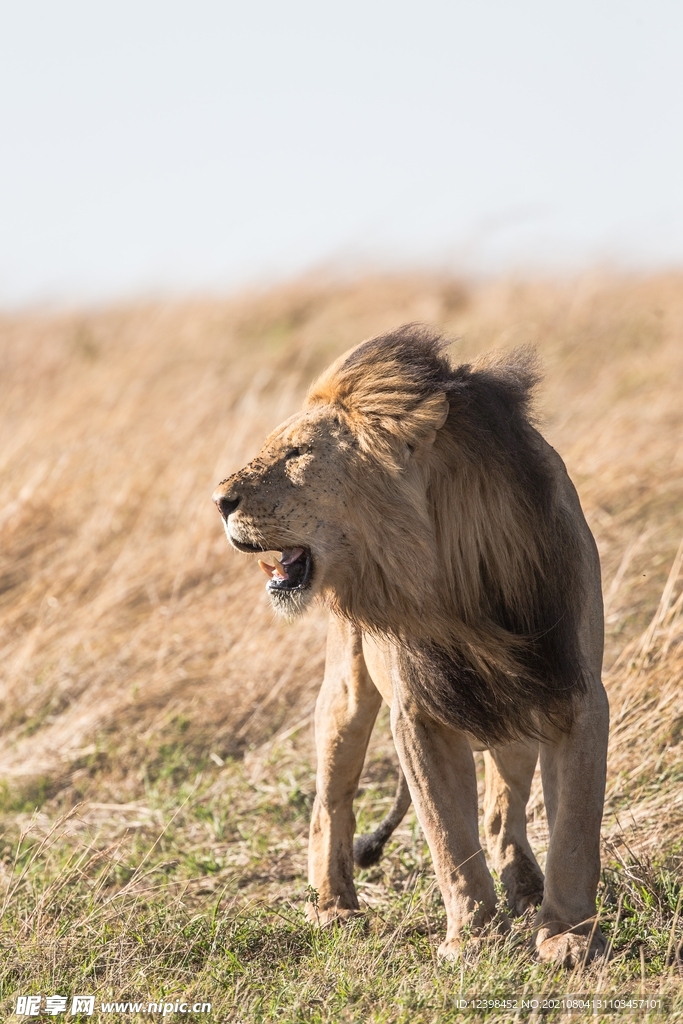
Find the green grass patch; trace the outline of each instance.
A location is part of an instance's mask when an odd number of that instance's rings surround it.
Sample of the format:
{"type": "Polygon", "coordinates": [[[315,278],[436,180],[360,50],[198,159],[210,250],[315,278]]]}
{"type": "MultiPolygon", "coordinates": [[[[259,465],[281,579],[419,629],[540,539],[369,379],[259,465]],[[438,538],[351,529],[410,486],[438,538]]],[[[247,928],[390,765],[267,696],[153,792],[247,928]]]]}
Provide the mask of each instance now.
{"type": "MultiPolygon", "coordinates": [[[[178,785],[171,773],[158,775],[145,805],[84,805],[71,810],[55,825],[5,811],[2,856],[4,902],[0,924],[0,1017],[10,1020],[18,995],[91,994],[101,1001],[211,1002],[211,1014],[177,1014],[170,1019],[248,1022],[352,1022],[429,1024],[464,1020],[565,1019],[562,998],[662,998],[667,1012],[640,1011],[635,1020],[683,1019],[680,856],[674,852],[654,862],[615,852],[605,867],[600,890],[602,927],[613,943],[613,960],[570,972],[534,961],[530,920],[517,918],[504,938],[493,934],[466,948],[461,962],[450,966],[437,962],[436,949],[445,929],[445,915],[421,832],[412,816],[398,832],[381,864],[357,876],[365,916],[348,926],[320,931],[308,924],[304,911],[311,894],[305,879],[306,832],[312,792],[311,766],[293,757],[284,765],[274,757],[254,778],[239,761],[206,769],[178,785]],[[533,1002],[550,1003],[542,1014],[533,1002]]],[[[392,795],[389,782],[369,785],[359,797],[359,818],[366,827],[380,819],[392,795]]],[[[108,1013],[102,1020],[131,1020],[131,1014],[108,1013]]],[[[614,1014],[598,1012],[591,1020],[615,1020],[614,1014]]]]}

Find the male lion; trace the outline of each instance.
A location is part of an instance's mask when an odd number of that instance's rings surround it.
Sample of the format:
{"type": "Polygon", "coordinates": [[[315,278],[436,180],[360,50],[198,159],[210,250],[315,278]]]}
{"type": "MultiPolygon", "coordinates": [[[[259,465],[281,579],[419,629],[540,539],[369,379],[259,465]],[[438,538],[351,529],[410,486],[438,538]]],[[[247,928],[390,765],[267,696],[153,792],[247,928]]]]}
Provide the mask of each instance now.
{"type": "MultiPolygon", "coordinates": [[[[451,367],[439,337],[424,328],[410,325],[363,343],[338,359],[310,388],[303,411],[276,428],[252,463],[219,485],[214,495],[230,542],[241,552],[282,552],[273,564],[262,562],[273,607],[288,617],[300,614],[319,595],[331,610],[325,675],[316,708],[317,790],[310,833],[309,880],[319,893],[318,918],[321,923],[352,917],[360,908],[353,883],[353,804],[369,738],[382,698],[387,701],[399,760],[434,862],[447,913],[447,935],[438,952],[445,957],[458,956],[464,930],[475,936],[495,914],[495,890],[479,841],[474,750],[486,750],[485,828],[489,855],[505,887],[511,911],[521,913],[541,903],[534,925],[539,958],[573,964],[601,953],[606,945],[596,920],[600,828],[605,784],[608,706],[601,680],[603,625],[599,562],[596,547],[562,460],[531,425],[526,408],[536,377],[530,356],[518,353],[509,360],[451,367]],[[527,840],[525,808],[539,751],[550,834],[545,881],[527,840]]],[[[376,835],[357,844],[357,860],[370,863],[410,802],[400,790],[392,814],[376,835]]]]}

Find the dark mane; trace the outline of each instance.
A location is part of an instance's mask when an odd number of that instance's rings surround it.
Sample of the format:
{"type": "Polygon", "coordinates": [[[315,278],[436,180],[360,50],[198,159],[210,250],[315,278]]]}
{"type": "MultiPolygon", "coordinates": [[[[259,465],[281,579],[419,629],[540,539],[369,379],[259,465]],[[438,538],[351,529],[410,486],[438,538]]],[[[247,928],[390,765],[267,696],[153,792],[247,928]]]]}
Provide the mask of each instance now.
{"type": "Polygon", "coordinates": [[[578,620],[582,597],[582,552],[578,528],[566,504],[566,474],[560,460],[535,429],[530,416],[530,400],[540,375],[532,352],[523,349],[501,359],[451,367],[442,337],[422,327],[409,325],[364,343],[341,360],[312,389],[310,401],[330,401],[343,411],[383,478],[373,481],[373,489],[359,495],[359,511],[366,525],[357,529],[365,548],[355,584],[364,591],[336,594],[336,608],[370,632],[396,638],[413,699],[431,717],[469,732],[488,743],[505,741],[521,734],[541,735],[550,723],[567,729],[571,723],[573,699],[585,686],[578,641],[578,620]],[[448,415],[420,464],[422,504],[414,496],[414,468],[397,473],[399,444],[418,450],[430,412],[444,396],[448,403],[448,415]],[[416,551],[413,590],[405,594],[404,581],[393,577],[381,551],[402,543],[412,527],[416,551]],[[367,522],[382,511],[382,530],[375,535],[367,522]]]}

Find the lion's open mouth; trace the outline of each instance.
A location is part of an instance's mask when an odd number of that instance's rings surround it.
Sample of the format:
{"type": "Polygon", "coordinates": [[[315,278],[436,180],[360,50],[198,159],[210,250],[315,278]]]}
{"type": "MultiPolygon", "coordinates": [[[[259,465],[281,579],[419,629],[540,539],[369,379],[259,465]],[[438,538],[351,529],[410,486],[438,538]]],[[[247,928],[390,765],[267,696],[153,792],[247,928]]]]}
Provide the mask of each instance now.
{"type": "Polygon", "coordinates": [[[271,595],[303,590],[309,586],[312,578],[313,562],[310,550],[300,547],[282,550],[280,559],[274,558],[275,564],[271,564],[263,560],[259,560],[259,566],[269,577],[269,581],[266,586],[271,595]]]}

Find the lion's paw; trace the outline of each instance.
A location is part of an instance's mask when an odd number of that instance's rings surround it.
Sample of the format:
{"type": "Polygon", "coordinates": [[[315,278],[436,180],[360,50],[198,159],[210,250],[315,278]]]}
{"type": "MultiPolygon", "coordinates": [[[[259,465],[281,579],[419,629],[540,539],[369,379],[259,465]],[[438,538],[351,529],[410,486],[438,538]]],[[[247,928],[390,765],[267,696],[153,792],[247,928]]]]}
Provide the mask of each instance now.
{"type": "Polygon", "coordinates": [[[438,946],[437,955],[440,960],[453,963],[459,961],[462,957],[464,945],[463,941],[458,938],[447,938],[438,946]]]}
{"type": "Polygon", "coordinates": [[[465,959],[476,958],[484,945],[488,946],[499,944],[504,941],[506,928],[510,929],[507,920],[502,920],[497,927],[487,928],[486,933],[479,935],[469,935],[465,938],[456,937],[452,938],[447,938],[438,946],[437,955],[440,960],[453,963],[465,959]]]}
{"type": "Polygon", "coordinates": [[[565,967],[572,968],[587,963],[605,954],[607,946],[607,941],[604,935],[598,930],[592,935],[580,935],[570,932],[566,932],[550,936],[537,943],[536,951],[539,959],[545,962],[554,962],[565,967]]]}
{"type": "Polygon", "coordinates": [[[439,959],[450,962],[458,961],[465,955],[471,954],[476,957],[483,945],[499,944],[504,941],[511,928],[508,916],[500,909],[483,924],[478,923],[465,928],[461,931],[447,936],[438,948],[437,953],[439,959]]]}
{"type": "Polygon", "coordinates": [[[319,910],[314,906],[309,904],[306,908],[306,915],[310,923],[322,929],[338,925],[344,925],[351,921],[365,918],[363,912],[357,909],[352,909],[333,907],[323,910],[319,910]]]}

